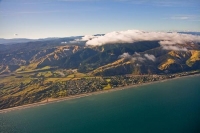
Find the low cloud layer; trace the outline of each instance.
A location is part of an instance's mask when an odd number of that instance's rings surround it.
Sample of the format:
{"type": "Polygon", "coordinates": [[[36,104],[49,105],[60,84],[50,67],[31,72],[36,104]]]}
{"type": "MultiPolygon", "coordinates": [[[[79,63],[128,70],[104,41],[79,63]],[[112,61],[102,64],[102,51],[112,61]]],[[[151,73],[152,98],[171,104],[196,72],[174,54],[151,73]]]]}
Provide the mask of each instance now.
{"type": "Polygon", "coordinates": [[[180,51],[188,51],[188,49],[184,47],[173,46],[167,45],[165,46],[163,46],[164,51],[165,50],[169,50],[180,51]]]}
{"type": "Polygon", "coordinates": [[[134,62],[136,61],[139,62],[143,62],[147,60],[149,60],[155,62],[156,61],[156,57],[155,56],[150,54],[146,54],[142,55],[136,52],[135,53],[133,56],[128,53],[124,53],[118,57],[121,58],[129,59],[134,62]]]}
{"type": "Polygon", "coordinates": [[[155,61],[156,59],[154,55],[148,54],[144,54],[145,57],[149,60],[155,61]]]}
{"type": "Polygon", "coordinates": [[[124,58],[128,59],[132,57],[129,53],[123,53],[123,54],[118,57],[120,58],[124,58]]]}
{"type": "MultiPolygon", "coordinates": [[[[88,35],[81,38],[83,39],[77,40],[74,41],[85,41],[86,43],[86,45],[91,45],[96,46],[108,44],[125,43],[132,43],[140,41],[159,41],[159,42],[161,46],[170,45],[183,44],[190,43],[194,42],[194,43],[198,42],[199,44],[200,40],[200,36],[194,35],[177,33],[157,32],[148,32],[137,30],[129,30],[125,31],[116,31],[108,33],[104,35],[98,36],[94,36],[88,35]]],[[[168,48],[166,47],[162,47],[166,49],[168,48]]]]}

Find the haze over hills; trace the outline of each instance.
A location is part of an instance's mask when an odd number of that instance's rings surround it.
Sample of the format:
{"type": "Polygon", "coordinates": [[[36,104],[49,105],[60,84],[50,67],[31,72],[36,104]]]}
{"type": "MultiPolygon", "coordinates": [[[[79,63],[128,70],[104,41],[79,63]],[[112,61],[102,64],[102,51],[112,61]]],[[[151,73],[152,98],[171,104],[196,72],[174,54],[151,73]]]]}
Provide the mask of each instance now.
{"type": "Polygon", "coordinates": [[[20,38],[12,39],[8,39],[0,38],[0,44],[10,44],[19,43],[23,43],[33,41],[32,39],[20,38]]]}
{"type": "Polygon", "coordinates": [[[5,44],[3,45],[11,44],[15,44],[26,43],[31,42],[46,41],[57,41],[57,43],[62,42],[63,40],[63,42],[72,40],[78,38],[83,37],[81,36],[77,36],[73,37],[65,37],[61,38],[55,37],[44,38],[36,39],[19,38],[8,39],[0,38],[0,44],[5,44]]]}

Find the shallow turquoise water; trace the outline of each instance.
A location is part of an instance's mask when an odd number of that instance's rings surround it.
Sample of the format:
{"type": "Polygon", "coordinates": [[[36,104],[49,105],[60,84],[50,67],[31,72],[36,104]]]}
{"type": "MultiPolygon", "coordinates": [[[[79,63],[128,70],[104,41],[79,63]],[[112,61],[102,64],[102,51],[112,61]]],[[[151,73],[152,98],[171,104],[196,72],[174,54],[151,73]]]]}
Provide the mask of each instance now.
{"type": "Polygon", "coordinates": [[[20,110],[13,111],[6,113],[0,114],[0,133],[200,133],[200,76],[196,77],[190,77],[173,80],[165,82],[142,86],[134,88],[92,96],[56,103],[20,110]]]}

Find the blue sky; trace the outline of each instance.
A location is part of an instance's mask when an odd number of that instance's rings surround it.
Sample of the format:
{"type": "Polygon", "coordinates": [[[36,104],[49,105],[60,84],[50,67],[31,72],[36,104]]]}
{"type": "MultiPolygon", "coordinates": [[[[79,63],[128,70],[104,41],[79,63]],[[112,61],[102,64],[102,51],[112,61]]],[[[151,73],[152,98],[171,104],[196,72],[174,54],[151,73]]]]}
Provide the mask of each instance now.
{"type": "Polygon", "coordinates": [[[134,29],[149,31],[200,31],[200,0],[0,0],[0,38],[35,38],[58,37],[63,37],[80,35],[104,33],[115,31],[134,29]]]}

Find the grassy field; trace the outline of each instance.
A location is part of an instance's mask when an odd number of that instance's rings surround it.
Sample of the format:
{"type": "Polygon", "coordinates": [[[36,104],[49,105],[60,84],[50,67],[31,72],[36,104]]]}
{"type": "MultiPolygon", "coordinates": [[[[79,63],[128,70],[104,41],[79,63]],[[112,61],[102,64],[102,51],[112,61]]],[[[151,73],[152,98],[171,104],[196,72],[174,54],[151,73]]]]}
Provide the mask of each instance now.
{"type": "Polygon", "coordinates": [[[107,90],[111,89],[111,85],[109,84],[103,88],[103,90],[107,90]]]}
{"type": "MultiPolygon", "coordinates": [[[[68,93],[65,87],[67,81],[75,81],[81,79],[89,80],[97,78],[101,78],[99,77],[92,77],[85,74],[71,71],[62,69],[52,70],[51,69],[46,67],[46,68],[36,70],[32,71],[26,71],[20,72],[18,71],[9,75],[0,75],[0,109],[6,107],[12,107],[29,103],[32,103],[42,101],[48,98],[53,98],[66,96],[69,94],[68,93]]],[[[110,87],[109,85],[104,88],[105,89],[109,89],[110,87]]]]}

